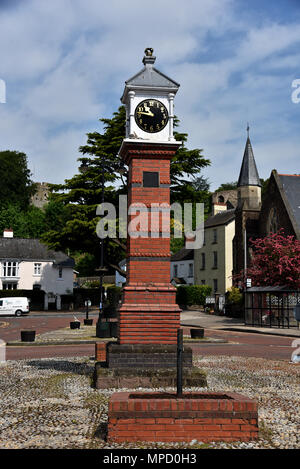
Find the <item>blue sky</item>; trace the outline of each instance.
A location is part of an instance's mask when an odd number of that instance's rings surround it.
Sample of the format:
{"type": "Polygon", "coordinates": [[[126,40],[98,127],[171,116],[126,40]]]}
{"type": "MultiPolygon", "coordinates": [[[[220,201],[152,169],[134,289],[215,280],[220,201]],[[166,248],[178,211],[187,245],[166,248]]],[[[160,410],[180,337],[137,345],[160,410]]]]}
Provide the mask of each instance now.
{"type": "Polygon", "coordinates": [[[180,130],[189,133],[188,148],[203,148],[203,154],[211,160],[211,167],[204,170],[202,174],[210,180],[212,190],[224,182],[237,180],[245,145],[247,121],[250,125],[250,136],[260,177],[267,178],[274,167],[281,173],[300,173],[300,105],[291,101],[293,79],[300,79],[300,0],[251,0],[153,0],[149,3],[133,0],[53,0],[47,3],[36,0],[0,0],[0,78],[6,82],[6,103],[0,103],[0,150],[10,149],[26,152],[34,180],[58,183],[73,176],[77,170],[78,147],[86,142],[86,133],[95,130],[102,131],[98,118],[110,117],[119,106],[125,80],[141,70],[144,47],[153,47],[157,58],[156,67],[181,84],[175,103],[175,111],[181,122],[180,130]]]}

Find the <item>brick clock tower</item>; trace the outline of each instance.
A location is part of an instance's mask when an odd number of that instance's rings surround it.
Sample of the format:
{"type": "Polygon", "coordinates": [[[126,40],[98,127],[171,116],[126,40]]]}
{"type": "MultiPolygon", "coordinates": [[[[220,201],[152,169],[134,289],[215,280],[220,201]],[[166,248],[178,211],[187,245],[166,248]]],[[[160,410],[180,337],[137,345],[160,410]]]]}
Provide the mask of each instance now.
{"type": "Polygon", "coordinates": [[[125,105],[127,118],[126,127],[126,136],[120,150],[120,155],[129,169],[128,189],[129,221],[129,232],[127,240],[127,281],[124,291],[122,306],[119,311],[119,344],[176,344],[177,329],[180,325],[180,310],[176,303],[176,290],[170,283],[170,238],[168,233],[164,233],[162,214],[159,205],[168,207],[170,203],[170,161],[181,144],[173,138],[173,100],[179,85],[154,68],[155,59],[152,49],[145,49],[144,69],[127,81],[121,101],[125,105]],[[141,222],[134,233],[130,233],[130,224],[137,215],[141,222]]]}
{"type": "MultiPolygon", "coordinates": [[[[118,314],[118,341],[106,344],[96,343],[96,356],[99,350],[95,371],[96,388],[108,386],[118,387],[123,384],[139,385],[172,385],[176,384],[177,331],[180,326],[180,309],[176,303],[176,289],[170,284],[170,161],[181,144],[173,137],[173,101],[179,87],[177,83],[154,68],[153,49],[147,48],[143,60],[144,68],[125,83],[125,89],[121,100],[126,109],[126,136],[122,143],[119,153],[128,168],[128,215],[127,256],[127,280],[118,314]],[[167,216],[161,216],[164,209],[167,216]]],[[[186,384],[191,384],[191,380],[197,379],[197,385],[201,379],[192,366],[192,350],[185,346],[183,354],[184,374],[183,379],[186,384]]]]}

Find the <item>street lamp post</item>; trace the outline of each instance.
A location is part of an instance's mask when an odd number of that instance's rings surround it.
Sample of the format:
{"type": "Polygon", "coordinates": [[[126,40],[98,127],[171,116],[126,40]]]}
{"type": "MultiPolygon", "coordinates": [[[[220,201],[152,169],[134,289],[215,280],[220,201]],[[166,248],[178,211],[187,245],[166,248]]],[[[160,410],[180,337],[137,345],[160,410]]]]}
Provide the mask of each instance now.
{"type": "MultiPolygon", "coordinates": [[[[104,239],[102,238],[100,242],[100,265],[99,269],[100,277],[100,297],[99,310],[99,314],[96,326],[96,337],[110,337],[110,327],[109,329],[110,324],[108,322],[104,323],[102,322],[103,316],[104,295],[103,280],[104,271],[108,270],[104,267],[104,239]]],[[[101,186],[102,190],[101,195],[101,204],[105,203],[104,202],[104,167],[102,164],[101,177],[101,186]]]]}
{"type": "MultiPolygon", "coordinates": [[[[109,331],[105,330],[108,328],[102,328],[103,306],[104,302],[103,285],[103,279],[104,271],[107,271],[104,267],[104,239],[100,239],[100,266],[98,270],[100,274],[100,295],[99,314],[96,326],[96,337],[104,337],[109,336],[109,331]]],[[[104,165],[102,165],[101,176],[101,203],[104,204],[104,187],[105,189],[104,180],[104,165]]],[[[81,173],[86,173],[88,169],[88,164],[84,160],[79,169],[81,173]]]]}
{"type": "MultiPolygon", "coordinates": [[[[102,238],[100,242],[100,294],[99,315],[98,317],[97,326],[101,324],[101,320],[103,315],[103,303],[104,299],[103,290],[103,278],[104,258],[104,239],[102,238]]],[[[101,200],[102,205],[104,202],[104,168],[102,164],[101,181],[102,193],[101,200]]]]}

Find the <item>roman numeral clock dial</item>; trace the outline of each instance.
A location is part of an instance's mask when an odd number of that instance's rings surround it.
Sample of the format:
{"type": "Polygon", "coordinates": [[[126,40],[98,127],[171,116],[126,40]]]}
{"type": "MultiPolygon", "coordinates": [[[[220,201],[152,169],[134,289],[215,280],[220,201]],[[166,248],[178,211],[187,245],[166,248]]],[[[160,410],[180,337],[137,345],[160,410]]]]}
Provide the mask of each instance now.
{"type": "Polygon", "coordinates": [[[167,125],[169,117],[168,112],[164,104],[157,100],[153,99],[148,99],[143,101],[138,104],[135,110],[135,120],[138,127],[144,131],[149,133],[153,133],[160,132],[167,125]]]}

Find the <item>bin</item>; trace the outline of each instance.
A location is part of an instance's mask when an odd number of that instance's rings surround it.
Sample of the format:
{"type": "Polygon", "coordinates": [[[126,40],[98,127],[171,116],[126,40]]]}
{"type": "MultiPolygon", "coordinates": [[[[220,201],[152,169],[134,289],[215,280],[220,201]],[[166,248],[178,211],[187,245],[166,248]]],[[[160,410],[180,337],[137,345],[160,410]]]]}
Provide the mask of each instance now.
{"type": "Polygon", "coordinates": [[[73,329],[80,329],[80,321],[74,321],[70,322],[70,328],[73,329]]]}
{"type": "Polygon", "coordinates": [[[204,328],[196,328],[198,329],[194,328],[196,329],[190,329],[191,338],[203,338],[204,336],[204,328]]]}
{"type": "Polygon", "coordinates": [[[110,336],[110,323],[108,322],[97,322],[96,329],[96,337],[103,338],[109,338],[110,336]]]}
{"type": "Polygon", "coordinates": [[[24,342],[33,342],[35,341],[35,337],[36,331],[21,331],[21,341],[24,342]]]}

